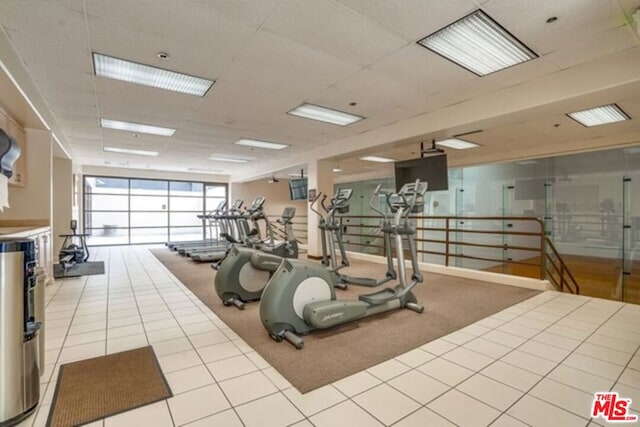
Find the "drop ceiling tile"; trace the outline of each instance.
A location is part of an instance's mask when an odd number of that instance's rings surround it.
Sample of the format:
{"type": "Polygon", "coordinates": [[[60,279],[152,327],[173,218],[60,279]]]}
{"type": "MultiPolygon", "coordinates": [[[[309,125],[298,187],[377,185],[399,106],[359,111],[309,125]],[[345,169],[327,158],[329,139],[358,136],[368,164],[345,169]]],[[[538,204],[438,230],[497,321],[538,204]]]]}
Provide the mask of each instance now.
{"type": "Polygon", "coordinates": [[[371,70],[384,76],[411,85],[422,95],[426,96],[441,91],[443,87],[448,87],[477,78],[473,74],[435,54],[415,44],[410,44],[375,63],[370,66],[371,70]]]}
{"type": "Polygon", "coordinates": [[[248,23],[256,28],[260,26],[274,10],[280,2],[280,0],[262,0],[258,1],[254,0],[181,0],[181,4],[192,4],[201,10],[219,12],[223,14],[231,16],[248,23]]]}
{"type": "Polygon", "coordinates": [[[392,79],[368,69],[364,69],[345,79],[339,82],[334,86],[338,89],[353,93],[356,101],[368,104],[377,104],[382,103],[393,106],[402,106],[416,111],[420,107],[412,108],[415,102],[420,102],[426,95],[419,92],[418,85],[413,85],[412,82],[404,82],[400,80],[392,79]]]}
{"type": "MultiPolygon", "coordinates": [[[[61,40],[55,32],[48,34],[40,33],[40,30],[36,33],[15,32],[10,30],[8,34],[17,51],[29,69],[34,68],[44,72],[48,66],[52,66],[72,72],[91,73],[92,67],[89,53],[88,43],[86,43],[86,33],[82,32],[78,32],[75,40],[82,41],[74,46],[61,40]]],[[[85,24],[79,24],[83,27],[85,24]]]]}
{"type": "Polygon", "coordinates": [[[616,3],[612,1],[592,1],[574,0],[552,1],[526,0],[517,1],[509,0],[492,0],[483,5],[483,9],[492,17],[539,55],[551,52],[559,48],[566,40],[580,38],[599,33],[619,26],[625,19],[616,3]],[[552,16],[558,17],[557,21],[550,24],[544,22],[552,16]]]}
{"type": "Polygon", "coordinates": [[[283,0],[282,4],[266,21],[265,28],[307,47],[361,66],[369,64],[389,54],[410,42],[385,28],[367,19],[351,10],[329,0],[315,0],[311,2],[302,0],[283,0]]]}
{"type": "Polygon", "coordinates": [[[102,117],[134,122],[142,122],[161,126],[177,128],[199,104],[202,98],[162,90],[128,83],[110,79],[98,77],[96,81],[99,111],[102,117]]]}
{"type": "Polygon", "coordinates": [[[404,0],[400,3],[386,0],[336,0],[340,3],[375,22],[379,23],[412,41],[416,41],[432,33],[476,9],[476,3],[470,0],[433,0],[429,1],[419,0],[404,0]]]}
{"type": "Polygon", "coordinates": [[[625,25],[601,33],[578,38],[573,38],[571,42],[566,44],[557,50],[545,55],[548,60],[556,65],[561,69],[566,69],[588,61],[631,48],[638,44],[629,26],[625,25]]]}
{"type": "Polygon", "coordinates": [[[134,1],[124,0],[87,0],[87,13],[89,17],[96,18],[114,23],[121,28],[135,29],[137,31],[144,32],[160,36],[164,34],[165,28],[169,25],[180,7],[179,1],[171,0],[138,0],[134,1]]]}
{"type": "Polygon", "coordinates": [[[358,70],[358,66],[346,61],[324,53],[312,50],[296,41],[285,38],[266,30],[261,30],[255,34],[251,41],[234,60],[228,69],[221,77],[221,81],[228,81],[236,85],[244,85],[265,91],[274,91],[300,94],[318,87],[323,88],[358,70]]]}

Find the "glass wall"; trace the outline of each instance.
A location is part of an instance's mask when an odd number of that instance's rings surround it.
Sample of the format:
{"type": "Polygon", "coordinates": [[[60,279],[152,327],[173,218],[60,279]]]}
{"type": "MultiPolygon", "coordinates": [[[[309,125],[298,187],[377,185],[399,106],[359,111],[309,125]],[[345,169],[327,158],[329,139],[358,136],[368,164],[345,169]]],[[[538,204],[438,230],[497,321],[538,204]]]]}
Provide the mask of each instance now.
{"type": "Polygon", "coordinates": [[[89,245],[161,243],[171,240],[201,240],[209,231],[208,224],[198,217],[212,210],[221,200],[227,200],[227,184],[213,184],[198,182],[136,179],[95,176],[84,176],[84,225],[85,233],[89,234],[87,241],[89,245]]]}
{"type": "MultiPolygon", "coordinates": [[[[540,225],[534,221],[518,220],[512,217],[535,217],[540,219],[545,233],[552,241],[580,285],[582,294],[604,298],[640,303],[640,146],[508,163],[449,169],[449,190],[428,193],[422,228],[418,237],[422,260],[443,265],[445,257],[428,252],[444,252],[444,244],[428,240],[444,240],[443,232],[428,229],[443,227],[446,220],[433,217],[442,216],[468,217],[458,221],[449,237],[452,242],[464,242],[468,245],[451,245],[449,251],[461,256],[449,259],[449,265],[535,277],[539,277],[540,270],[529,266],[540,262],[538,252],[515,249],[504,250],[485,246],[533,247],[536,239],[525,233],[539,231],[540,225]],[[504,235],[481,232],[497,229],[516,233],[504,235]],[[492,217],[493,220],[475,220],[471,217],[492,217]],[[476,258],[490,258],[491,262],[476,258]]],[[[375,215],[366,204],[377,182],[384,182],[389,188],[393,187],[392,179],[339,184],[354,189],[352,215],[375,215]]],[[[370,252],[366,247],[354,247],[349,249],[370,252]]]]}

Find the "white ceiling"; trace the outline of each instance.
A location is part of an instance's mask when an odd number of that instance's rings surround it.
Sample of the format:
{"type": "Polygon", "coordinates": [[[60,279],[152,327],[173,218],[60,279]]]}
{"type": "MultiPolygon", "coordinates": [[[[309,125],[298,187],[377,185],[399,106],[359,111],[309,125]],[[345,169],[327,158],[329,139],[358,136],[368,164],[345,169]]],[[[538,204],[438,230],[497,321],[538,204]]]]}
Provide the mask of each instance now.
{"type": "Polygon", "coordinates": [[[452,153],[455,162],[471,163],[476,157],[486,161],[510,151],[513,157],[522,157],[530,146],[551,145],[557,151],[571,151],[572,144],[612,137],[614,143],[629,144],[639,130],[637,120],[600,129],[585,129],[567,121],[564,113],[588,102],[619,102],[632,117],[640,118],[640,88],[632,82],[605,83],[597,74],[589,80],[596,95],[576,97],[567,103],[544,101],[561,79],[553,77],[601,62],[615,68],[618,58],[640,58],[639,38],[629,24],[629,17],[640,5],[640,0],[405,0],[400,2],[377,0],[1,0],[0,24],[27,70],[62,130],[61,138],[77,163],[97,166],[131,164],[162,170],[212,169],[224,173],[246,177],[259,170],[265,173],[299,164],[305,155],[321,158],[341,158],[352,174],[380,167],[350,159],[343,146],[358,135],[383,135],[369,152],[409,158],[419,139],[459,133],[463,127],[439,129],[437,133],[416,130],[410,138],[389,131],[390,127],[426,115],[453,114],[454,107],[468,101],[487,99],[496,111],[495,120],[478,122],[469,118],[469,126],[479,126],[484,132],[475,136],[482,149],[452,153]],[[416,45],[416,41],[480,7],[541,56],[533,61],[481,78],[416,45]],[[205,98],[185,95],[93,76],[91,51],[217,80],[205,98]],[[340,127],[290,116],[285,113],[302,102],[321,104],[367,117],[354,125],[340,127]],[[99,128],[99,117],[178,128],[173,137],[145,136],[99,128]],[[285,151],[253,150],[231,144],[242,137],[290,143],[285,151]],[[506,91],[525,85],[531,88],[525,93],[538,108],[515,107],[506,113],[506,91]],[[161,151],[159,157],[151,158],[103,153],[103,145],[161,151]],[[248,156],[256,159],[246,167],[206,160],[210,155],[248,156]],[[155,56],[160,50],[172,56],[164,62],[155,56]],[[559,18],[554,24],[544,23],[551,15],[559,18]]]}

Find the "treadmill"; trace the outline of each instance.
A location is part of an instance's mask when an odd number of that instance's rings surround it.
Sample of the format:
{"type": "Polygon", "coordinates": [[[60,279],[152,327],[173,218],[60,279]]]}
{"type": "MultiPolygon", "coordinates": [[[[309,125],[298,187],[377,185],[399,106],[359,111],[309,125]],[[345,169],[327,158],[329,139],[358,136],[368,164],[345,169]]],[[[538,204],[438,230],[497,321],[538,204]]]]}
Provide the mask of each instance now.
{"type": "Polygon", "coordinates": [[[196,240],[184,241],[166,242],[166,245],[169,249],[177,251],[179,247],[188,246],[194,246],[212,244],[220,240],[217,233],[214,237],[213,227],[210,220],[207,225],[208,217],[223,213],[227,207],[227,203],[224,199],[212,211],[205,215],[199,214],[196,216],[202,221],[203,227],[207,227],[209,230],[209,238],[206,238],[200,241],[196,240]]]}
{"type": "Polygon", "coordinates": [[[237,234],[233,235],[226,233],[220,234],[227,240],[225,248],[222,250],[216,248],[209,250],[196,250],[188,254],[194,262],[212,262],[221,260],[225,257],[231,244],[242,244],[249,247],[256,243],[263,243],[260,239],[260,233],[257,222],[260,219],[266,219],[264,212],[265,197],[261,196],[257,196],[253,201],[251,205],[245,212],[241,213],[235,217],[235,224],[237,228],[237,234]],[[253,224],[253,228],[250,227],[249,220],[253,224]]]}
{"type": "Polygon", "coordinates": [[[242,212],[241,208],[244,202],[242,199],[237,199],[231,207],[225,212],[217,212],[204,216],[211,224],[216,223],[220,232],[217,239],[209,243],[202,243],[195,245],[187,245],[176,248],[179,254],[191,257],[193,255],[198,253],[226,251],[229,245],[227,240],[222,236],[229,235],[238,235],[239,231],[237,220],[242,216],[242,212]]]}

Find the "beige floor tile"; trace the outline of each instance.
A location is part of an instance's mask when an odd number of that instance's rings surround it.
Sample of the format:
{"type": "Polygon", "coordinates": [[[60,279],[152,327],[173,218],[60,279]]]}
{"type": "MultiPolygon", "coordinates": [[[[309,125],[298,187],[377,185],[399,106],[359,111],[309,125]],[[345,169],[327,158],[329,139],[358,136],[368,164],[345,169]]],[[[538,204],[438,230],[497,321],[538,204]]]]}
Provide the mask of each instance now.
{"type": "Polygon", "coordinates": [[[357,426],[360,427],[378,427],[383,425],[372,416],[353,402],[349,400],[325,410],[311,417],[310,420],[315,427],[357,426]]]}
{"type": "Polygon", "coordinates": [[[246,427],[282,427],[287,426],[302,420],[304,417],[282,394],[278,393],[251,402],[237,407],[236,410],[246,427]]]}
{"type": "Polygon", "coordinates": [[[217,344],[199,348],[196,350],[203,360],[207,363],[230,358],[231,357],[242,355],[242,353],[232,342],[226,341],[228,342],[219,343],[217,344]]]}
{"type": "Polygon", "coordinates": [[[219,384],[232,405],[236,406],[274,393],[279,391],[274,385],[262,372],[254,372],[248,374],[239,376],[225,381],[221,381],[219,384]]]}
{"type": "Polygon", "coordinates": [[[173,427],[171,415],[165,401],[156,403],[122,413],[105,419],[104,423],[105,427],[128,427],[132,426],[141,427],[173,427]]]}
{"type": "Polygon", "coordinates": [[[215,382],[205,365],[200,365],[194,367],[172,372],[165,375],[167,381],[174,395],[178,394],[198,388],[211,384],[215,382]]]}
{"type": "Polygon", "coordinates": [[[456,426],[439,415],[427,408],[421,408],[420,410],[416,411],[404,418],[394,425],[394,427],[454,427],[456,426]]]}
{"type": "Polygon", "coordinates": [[[174,422],[178,426],[203,418],[231,407],[229,403],[216,383],[205,387],[185,392],[167,400],[174,422]]]}
{"type": "Polygon", "coordinates": [[[420,404],[386,384],[382,384],[357,396],[352,399],[366,411],[385,424],[389,425],[397,421],[418,409],[420,404]]]}
{"type": "Polygon", "coordinates": [[[395,360],[392,359],[385,362],[379,364],[367,369],[368,372],[383,381],[386,381],[403,373],[411,369],[407,366],[395,360]]]}
{"type": "Polygon", "coordinates": [[[346,400],[345,394],[344,395],[331,385],[328,385],[304,394],[299,393],[296,389],[292,388],[284,391],[283,394],[307,417],[311,416],[329,407],[346,400]]]}
{"type": "Polygon", "coordinates": [[[561,426],[566,427],[583,427],[587,424],[587,420],[579,417],[556,406],[547,403],[534,397],[526,395],[507,411],[507,414],[515,418],[520,421],[535,427],[561,426]]]}
{"type": "Polygon", "coordinates": [[[523,395],[523,392],[508,386],[480,374],[473,376],[461,384],[456,387],[456,389],[488,405],[501,411],[504,411],[523,395]]]}
{"type": "Polygon", "coordinates": [[[413,399],[424,405],[436,398],[450,389],[452,387],[440,382],[435,379],[416,370],[412,370],[404,374],[389,381],[388,384],[407,395],[413,399]]]}
{"type": "Polygon", "coordinates": [[[475,372],[448,361],[440,358],[431,361],[417,368],[421,372],[430,376],[450,386],[454,386],[471,376],[475,372]]]}
{"type": "Polygon", "coordinates": [[[162,369],[165,374],[187,368],[197,366],[203,363],[197,353],[193,350],[186,351],[169,355],[158,357],[158,361],[162,369]]]}
{"type": "Polygon", "coordinates": [[[500,412],[456,390],[452,390],[428,404],[427,408],[435,412],[445,418],[462,427],[469,426],[487,426],[494,420],[500,416],[500,412]]]}
{"type": "Polygon", "coordinates": [[[253,372],[258,370],[255,364],[244,355],[240,355],[226,359],[216,361],[216,362],[207,363],[207,366],[213,375],[217,382],[224,381],[224,380],[253,372]]]}
{"type": "Polygon", "coordinates": [[[244,427],[242,422],[237,416],[235,411],[231,409],[219,413],[199,420],[191,423],[187,424],[188,427],[210,427],[214,426],[227,427],[244,427]]]}

